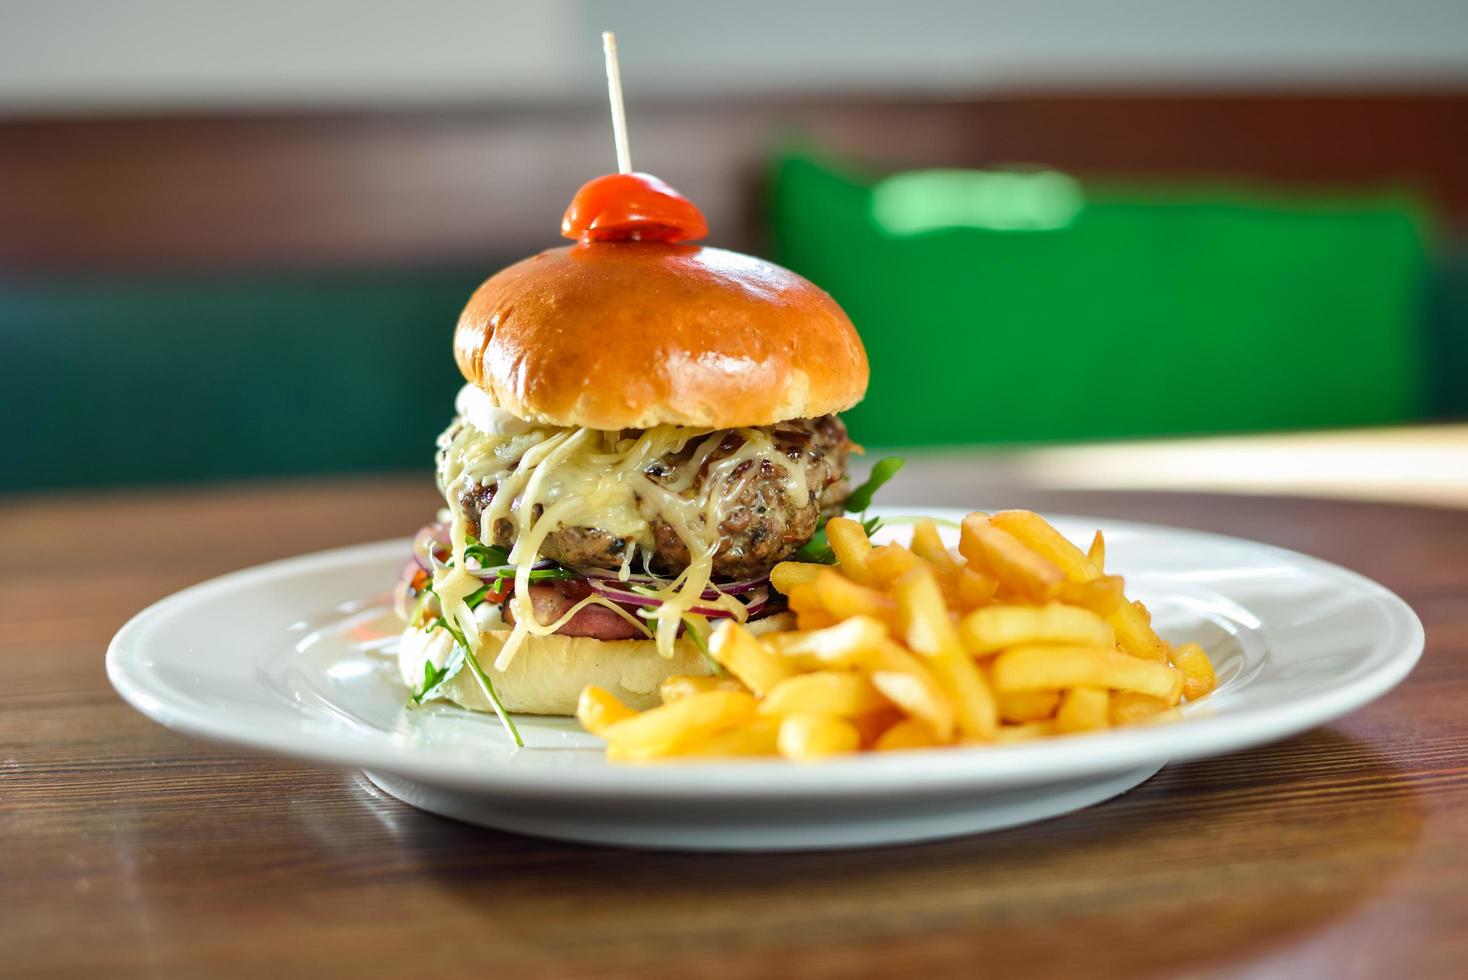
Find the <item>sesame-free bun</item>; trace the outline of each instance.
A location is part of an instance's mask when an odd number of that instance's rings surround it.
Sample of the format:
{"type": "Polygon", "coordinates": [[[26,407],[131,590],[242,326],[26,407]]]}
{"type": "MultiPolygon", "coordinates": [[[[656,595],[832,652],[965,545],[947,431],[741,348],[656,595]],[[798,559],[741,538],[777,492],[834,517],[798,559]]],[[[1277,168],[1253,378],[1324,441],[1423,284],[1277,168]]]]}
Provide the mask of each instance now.
{"type": "Polygon", "coordinates": [[[750,256],[714,248],[644,242],[587,243],[545,251],[498,272],[476,291],[459,320],[454,343],[456,361],[467,380],[488,393],[499,407],[521,418],[544,424],[611,430],[673,424],[719,429],[761,425],[835,413],[853,406],[866,393],[869,371],[865,350],[849,319],[827,293],[785,268],[750,256]]]}
{"type": "MultiPolygon", "coordinates": [[[[670,659],[659,655],[655,640],[606,640],[558,635],[526,637],[506,670],[500,671],[491,665],[508,634],[507,630],[482,632],[478,660],[490,677],[496,693],[508,712],[545,715],[573,715],[582,690],[588,685],[601,686],[638,711],[660,704],[659,686],[666,677],[681,675],[705,676],[711,672],[708,661],[691,641],[680,638],[670,659]]],[[[423,682],[425,661],[431,660],[440,667],[452,649],[453,640],[446,630],[427,631],[408,626],[399,644],[399,671],[405,683],[413,690],[423,682]]],[[[494,709],[469,670],[463,669],[443,686],[443,698],[468,709],[490,712],[494,709]]],[[[755,634],[792,628],[794,618],[787,612],[752,621],[746,627],[755,634]]]]}

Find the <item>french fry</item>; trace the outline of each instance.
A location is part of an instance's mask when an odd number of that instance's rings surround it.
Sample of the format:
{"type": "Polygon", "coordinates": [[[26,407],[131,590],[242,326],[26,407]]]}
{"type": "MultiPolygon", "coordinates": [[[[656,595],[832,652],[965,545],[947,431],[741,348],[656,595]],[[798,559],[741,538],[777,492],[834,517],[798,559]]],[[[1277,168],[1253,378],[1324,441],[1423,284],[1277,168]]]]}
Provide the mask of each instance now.
{"type": "Polygon", "coordinates": [[[1007,510],[996,512],[988,518],[990,524],[1007,532],[1033,551],[1056,566],[1072,581],[1086,581],[1099,575],[1100,571],[1082,552],[1051,525],[1036,513],[1025,510],[1007,510]]]}
{"type": "Polygon", "coordinates": [[[1110,718],[1112,726],[1123,726],[1145,721],[1168,709],[1169,705],[1166,699],[1130,691],[1119,691],[1111,693],[1110,718]]]}
{"type": "Polygon", "coordinates": [[[718,731],[754,719],[758,704],[750,693],[731,691],[709,691],[690,695],[611,724],[600,733],[619,758],[629,761],[644,761],[673,754],[682,746],[696,743],[718,731]]]}
{"type": "Polygon", "coordinates": [[[802,630],[818,629],[834,625],[840,620],[826,609],[813,581],[794,584],[787,594],[787,604],[796,617],[798,628],[802,630]]]}
{"type": "Polygon", "coordinates": [[[584,727],[604,737],[609,761],[644,762],[683,757],[778,756],[802,762],[857,751],[898,751],[967,742],[1010,744],[1057,735],[1179,718],[1179,702],[1204,697],[1218,682],[1206,652],[1195,642],[1174,648],[1155,633],[1147,606],[1127,599],[1121,577],[1105,574],[1107,541],[1098,531],[1084,553],[1032,511],[1002,511],[991,516],[976,511],[961,522],[958,552],[947,549],[934,521],[916,522],[910,548],[894,544],[873,547],[859,522],[837,518],[827,524],[838,567],[784,562],[771,571],[771,585],[786,596],[799,628],[755,635],[740,624],[724,624],[710,636],[710,652],[730,677],[674,676],[660,684],[663,705],[638,715],[599,687],[584,690],[576,712],[584,727]]]}
{"type": "Polygon", "coordinates": [[[932,658],[946,652],[961,650],[959,638],[932,570],[924,567],[909,572],[895,583],[894,596],[897,602],[902,633],[908,647],[914,651],[932,658]]]}
{"type": "Polygon", "coordinates": [[[1173,663],[1183,676],[1183,685],[1182,696],[1191,702],[1201,699],[1211,692],[1216,685],[1216,676],[1211,660],[1199,644],[1190,642],[1178,647],[1173,656],[1173,663]]]}
{"type": "Polygon", "coordinates": [[[1009,723],[1024,723],[1048,719],[1053,716],[1061,699],[1061,692],[1053,690],[1035,690],[1031,691],[1002,691],[995,694],[998,713],[1002,721],[1009,723]]]}
{"type": "MultiPolygon", "coordinates": [[[[1168,706],[1176,706],[1183,700],[1187,677],[1183,671],[1174,667],[1174,685],[1166,699],[1168,706]]],[[[1169,644],[1167,648],[1167,655],[1164,662],[1172,664],[1174,654],[1169,644]]]]}
{"type": "Polygon", "coordinates": [[[831,756],[856,751],[860,746],[860,732],[850,721],[831,715],[806,713],[783,716],[778,735],[778,750],[781,755],[794,761],[812,761],[831,756]]]}
{"type": "Polygon", "coordinates": [[[1109,697],[1107,691],[1094,687],[1080,686],[1072,689],[1066,693],[1056,714],[1055,729],[1057,733],[1070,734],[1109,728],[1109,697]]]}
{"type": "Polygon", "coordinates": [[[902,672],[916,674],[932,680],[933,676],[926,658],[922,658],[912,653],[901,644],[891,639],[885,639],[864,653],[855,663],[870,672],[902,672]]]}
{"type": "Polygon", "coordinates": [[[768,691],[759,704],[760,714],[781,715],[808,713],[836,715],[847,719],[892,707],[891,703],[876,688],[868,677],[861,673],[844,671],[817,671],[795,675],[782,681],[768,691]]]}
{"type": "Polygon", "coordinates": [[[991,671],[995,689],[1002,691],[1065,689],[1083,686],[1135,691],[1163,698],[1170,697],[1177,683],[1178,673],[1169,665],[1142,660],[1117,651],[1113,648],[1071,646],[1028,645],[1010,648],[996,657],[991,671]]]}
{"type": "Polygon", "coordinates": [[[779,655],[770,651],[742,626],[731,621],[715,630],[709,640],[711,656],[757,695],[763,696],[778,683],[797,672],[795,666],[779,655]]]}
{"type": "Polygon", "coordinates": [[[976,513],[963,518],[959,549],[964,557],[973,565],[998,580],[1000,585],[1018,595],[1039,601],[1047,600],[1056,596],[1066,580],[1065,574],[1053,563],[1025,546],[1020,540],[1001,528],[990,523],[987,515],[976,513]]]}
{"type": "Polygon", "coordinates": [[[906,718],[891,726],[876,739],[873,748],[878,752],[924,749],[944,744],[949,740],[940,737],[922,721],[915,718],[906,718]]]}
{"type": "Polygon", "coordinates": [[[576,710],[576,717],[584,729],[593,734],[601,735],[607,728],[616,723],[635,716],[637,712],[628,707],[608,691],[599,687],[588,685],[581,692],[576,710]]]}
{"type": "Polygon", "coordinates": [[[862,748],[871,749],[879,737],[894,725],[907,718],[899,709],[889,706],[881,710],[860,715],[847,719],[858,731],[862,748]]]}
{"type": "Polygon", "coordinates": [[[941,573],[955,573],[958,569],[959,565],[943,542],[935,522],[929,519],[922,519],[915,524],[910,549],[917,556],[929,562],[941,573]]]}
{"type": "Polygon", "coordinates": [[[880,694],[911,717],[922,721],[938,740],[946,742],[951,739],[955,724],[955,712],[953,706],[933,677],[929,674],[898,670],[880,670],[871,674],[871,683],[880,694]]]}
{"type": "Polygon", "coordinates": [[[794,582],[784,592],[789,608],[798,614],[808,609],[825,612],[815,585],[813,575],[809,581],[794,582]]]}
{"type": "MultiPolygon", "coordinates": [[[[1010,510],[996,513],[990,517],[990,523],[1008,532],[1036,553],[1055,565],[1073,582],[1085,582],[1100,576],[1100,570],[1080,550],[1040,516],[1030,511],[1010,510]]],[[[1166,662],[1166,646],[1152,629],[1148,620],[1136,607],[1124,604],[1108,617],[1117,634],[1117,642],[1126,652],[1141,659],[1166,662]]]]}
{"type": "Polygon", "coordinates": [[[1130,655],[1145,660],[1166,663],[1168,656],[1166,644],[1151,627],[1147,616],[1134,605],[1125,604],[1108,618],[1115,629],[1119,646],[1130,655]]]}
{"type": "Polygon", "coordinates": [[[882,587],[887,587],[904,575],[924,567],[923,560],[900,544],[893,543],[875,547],[868,556],[867,567],[874,580],[873,584],[882,587]]]}
{"type": "Polygon", "coordinates": [[[1180,720],[1184,717],[1180,708],[1176,706],[1171,706],[1156,714],[1142,720],[1135,724],[1160,724],[1174,722],[1180,720]]]}
{"type": "Polygon", "coordinates": [[[773,756],[778,754],[778,736],[780,728],[780,719],[772,717],[759,717],[750,721],[712,733],[702,740],[681,748],[677,755],[708,757],[773,756]]]}
{"type": "Polygon", "coordinates": [[[796,665],[816,669],[832,666],[855,667],[887,641],[889,630],[885,623],[871,616],[857,615],[821,629],[804,631],[784,638],[779,643],[779,656],[796,665]]]}
{"type": "Polygon", "coordinates": [[[940,568],[924,560],[934,573],[945,601],[951,611],[959,611],[971,608],[960,595],[960,589],[964,587],[961,577],[963,572],[972,570],[962,561],[949,568],[940,568]]]}
{"type": "Polygon", "coordinates": [[[967,611],[988,604],[994,599],[998,584],[996,580],[967,566],[959,568],[954,580],[954,596],[958,603],[961,611],[967,611]]]}
{"type": "Polygon", "coordinates": [[[840,619],[856,616],[872,616],[892,624],[896,622],[896,605],[891,597],[875,589],[860,585],[833,569],[823,568],[814,580],[815,591],[823,607],[834,616],[840,619]]]}
{"type": "Polygon", "coordinates": [[[855,664],[870,673],[873,683],[886,697],[909,714],[924,718],[947,740],[951,737],[954,721],[953,705],[927,658],[921,658],[893,640],[887,639],[863,654],[855,664]]]}
{"type": "Polygon", "coordinates": [[[895,594],[906,642],[909,648],[927,657],[929,665],[954,706],[956,725],[963,736],[980,740],[990,738],[998,726],[997,710],[987,681],[962,646],[932,572],[923,567],[905,575],[895,583],[895,594]]]}
{"type": "Polygon", "coordinates": [[[1025,643],[1049,643],[1112,647],[1116,644],[1114,629],[1103,619],[1089,610],[1053,602],[1042,605],[997,605],[977,609],[963,617],[958,624],[959,637],[970,654],[982,655],[1025,643]]]}
{"type": "Polygon", "coordinates": [[[861,523],[850,518],[836,517],[827,521],[826,526],[827,539],[843,572],[853,581],[861,585],[869,585],[872,580],[867,567],[867,559],[873,547],[861,523]]]}
{"type": "Polygon", "coordinates": [[[733,677],[676,675],[664,679],[659,686],[659,692],[662,703],[667,703],[692,694],[715,690],[744,690],[743,685],[733,677]]]}
{"type": "Polygon", "coordinates": [[[1084,582],[1067,581],[1062,587],[1059,596],[1060,601],[1075,606],[1082,607],[1105,617],[1110,617],[1126,604],[1123,579],[1118,576],[1102,575],[1084,582]]]}
{"type": "Polygon", "coordinates": [[[813,582],[818,573],[829,566],[807,562],[785,561],[775,565],[770,574],[771,585],[781,594],[789,596],[795,586],[809,582],[813,582]]]}
{"type": "Polygon", "coordinates": [[[1056,729],[1054,720],[1040,720],[1016,724],[1010,724],[1002,725],[995,733],[994,741],[998,744],[1007,744],[1032,740],[1055,734],[1056,729]]]}

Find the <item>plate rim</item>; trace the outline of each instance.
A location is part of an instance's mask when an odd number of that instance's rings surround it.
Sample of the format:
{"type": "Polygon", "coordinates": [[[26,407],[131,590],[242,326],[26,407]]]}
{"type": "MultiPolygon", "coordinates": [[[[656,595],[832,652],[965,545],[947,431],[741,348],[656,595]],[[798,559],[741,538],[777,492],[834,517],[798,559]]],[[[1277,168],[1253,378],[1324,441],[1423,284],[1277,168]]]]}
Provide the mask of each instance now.
{"type": "MultiPolygon", "coordinates": [[[[1240,712],[1168,723],[1166,741],[1156,737],[1161,728],[1142,726],[1018,745],[957,747],[835,759],[800,768],[802,779],[788,780],[792,764],[782,760],[705,761],[648,766],[591,766],[577,769],[572,780],[564,769],[535,767],[488,757],[472,767],[457,755],[449,762],[424,755],[422,749],[376,740],[351,744],[311,741],[290,729],[260,729],[227,715],[209,716],[170,706],[149,681],[135,644],[148,629],[189,606],[287,573],[306,574],[319,567],[383,560],[395,550],[404,554],[408,538],[393,538],[278,559],[204,580],[150,604],[127,621],[108,645],[105,668],[111,685],[127,703],[163,726],[193,737],[338,767],[378,769],[433,785],[527,798],[570,797],[610,802],[827,799],[903,791],[938,796],[1005,790],[1163,762],[1227,754],[1310,730],[1379,698],[1400,683],[1419,662],[1425,647],[1425,632],[1417,615],[1401,597],[1376,581],[1343,566],[1279,546],[1187,527],[1047,512],[1054,522],[1098,525],[1106,531],[1181,535],[1250,549],[1284,559],[1375,600],[1386,619],[1381,644],[1393,647],[1386,660],[1360,677],[1303,701],[1247,709],[1253,730],[1237,731],[1240,712]]],[[[948,516],[970,512],[962,508],[902,506],[873,507],[873,512],[890,516],[948,516]]]]}

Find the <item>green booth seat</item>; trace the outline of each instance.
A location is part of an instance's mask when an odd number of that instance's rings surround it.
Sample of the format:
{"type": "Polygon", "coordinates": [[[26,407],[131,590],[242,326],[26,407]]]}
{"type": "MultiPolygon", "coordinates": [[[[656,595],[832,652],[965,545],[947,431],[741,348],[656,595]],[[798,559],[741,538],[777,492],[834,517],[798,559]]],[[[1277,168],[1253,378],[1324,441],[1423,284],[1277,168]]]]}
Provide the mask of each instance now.
{"type": "Polygon", "coordinates": [[[1422,310],[1427,268],[1427,223],[1408,193],[1279,196],[1216,187],[1179,191],[1093,186],[1054,172],[929,171],[872,181],[852,176],[807,155],[790,154],[777,160],[771,192],[776,257],[833,293],[860,329],[874,365],[870,393],[848,418],[864,442],[888,445],[1005,443],[1389,423],[1422,416],[1426,408],[1422,310]]]}
{"type": "Polygon", "coordinates": [[[187,277],[79,277],[0,281],[0,412],[7,424],[5,464],[0,470],[0,490],[100,486],[409,467],[431,468],[434,437],[450,419],[459,378],[448,349],[454,325],[466,298],[483,277],[483,270],[430,272],[334,272],[187,277]]]}
{"type": "Polygon", "coordinates": [[[1427,343],[1429,384],[1429,406],[1433,417],[1459,419],[1468,418],[1468,239],[1459,238],[1447,248],[1434,265],[1430,294],[1427,343]]]}

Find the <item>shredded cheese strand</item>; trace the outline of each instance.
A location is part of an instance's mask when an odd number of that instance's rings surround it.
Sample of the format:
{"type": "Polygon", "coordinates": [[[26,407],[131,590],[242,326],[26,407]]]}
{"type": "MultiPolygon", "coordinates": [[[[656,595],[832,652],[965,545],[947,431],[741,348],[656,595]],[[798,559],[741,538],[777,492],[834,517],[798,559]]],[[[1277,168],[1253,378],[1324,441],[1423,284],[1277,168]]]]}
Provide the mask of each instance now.
{"type": "Polygon", "coordinates": [[[516,535],[509,556],[516,569],[511,601],[515,622],[493,665],[504,671],[527,636],[554,634],[582,609],[593,603],[605,606],[655,636],[660,654],[672,657],[678,631],[694,606],[717,607],[742,622],[747,619],[747,608],[733,596],[721,593],[714,599],[702,598],[709,588],[722,518],[768,459],[778,464],[792,501],[804,506],[810,499],[805,463],[778,451],[767,432],[752,428],[735,430],[743,442],[732,454],[707,465],[729,433],[668,425],[649,428],[631,436],[591,429],[538,427],[510,433],[482,432],[461,418],[440,437],[440,481],[451,516],[452,567],[435,574],[435,589],[445,610],[458,623],[473,651],[480,649],[479,631],[465,599],[482,583],[463,569],[468,527],[461,498],[475,486],[494,486],[495,492],[479,517],[480,538],[491,544],[496,523],[513,515],[516,535]],[[637,589],[662,604],[641,614],[647,623],[604,596],[586,596],[553,623],[538,623],[530,597],[530,573],[546,537],[563,527],[595,527],[630,541],[618,576],[626,581],[638,548],[646,560],[656,547],[651,524],[666,522],[689,552],[688,566],[663,587],[637,589]],[[646,472],[655,461],[680,451],[697,439],[697,446],[671,479],[661,483],[646,472]],[[703,493],[693,493],[693,483],[703,472],[703,493]],[[748,463],[738,480],[732,475],[748,463]]]}

